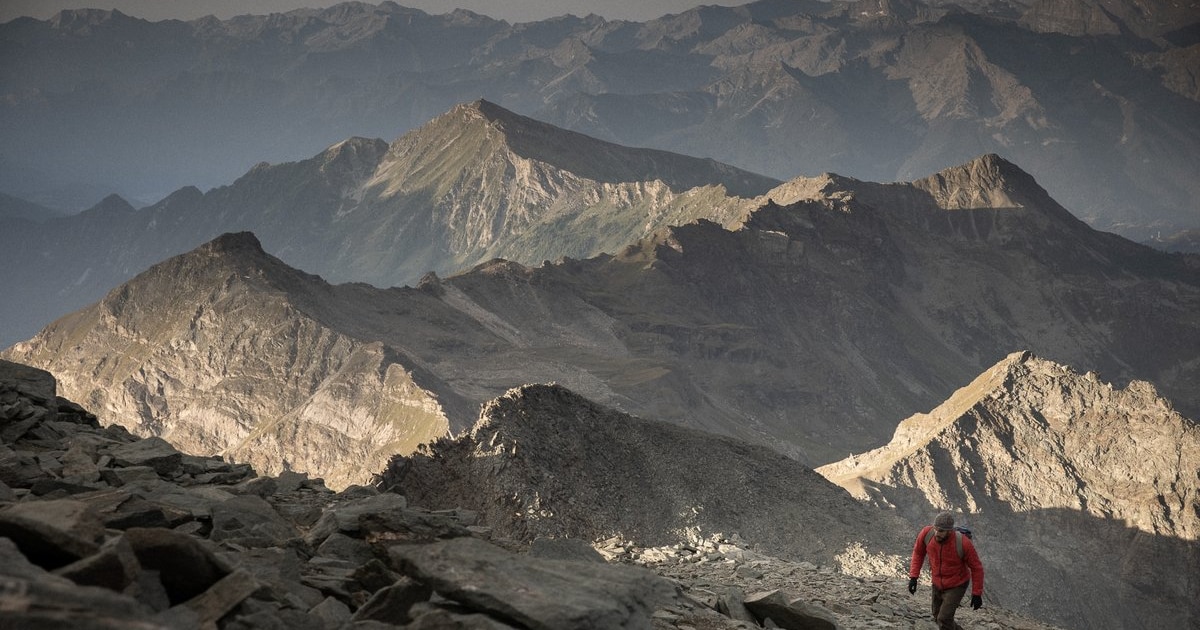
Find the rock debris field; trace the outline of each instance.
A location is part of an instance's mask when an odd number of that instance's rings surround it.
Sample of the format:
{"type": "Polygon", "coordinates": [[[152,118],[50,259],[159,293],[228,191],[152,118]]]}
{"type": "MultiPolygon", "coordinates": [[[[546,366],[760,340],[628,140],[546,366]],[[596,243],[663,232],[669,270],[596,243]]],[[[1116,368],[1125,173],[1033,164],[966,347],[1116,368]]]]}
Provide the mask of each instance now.
{"type": "MultiPolygon", "coordinates": [[[[615,538],[593,543],[571,539],[495,540],[473,511],[428,510],[408,505],[404,496],[358,485],[336,493],[303,474],[258,477],[249,466],[181,453],[159,438],[139,439],[117,426],[104,427],[85,409],[57,396],[51,374],[0,360],[0,627],[99,629],[241,629],[320,630],[349,628],[574,629],[636,628],[709,630],[728,628],[934,628],[924,616],[928,590],[909,596],[902,576],[858,577],[826,567],[758,555],[743,540],[715,535],[649,549],[615,538]]],[[[1050,627],[994,607],[963,611],[959,620],[968,628],[1041,630],[1050,627]]],[[[879,572],[865,555],[858,569],[865,575],[879,572]]]]}

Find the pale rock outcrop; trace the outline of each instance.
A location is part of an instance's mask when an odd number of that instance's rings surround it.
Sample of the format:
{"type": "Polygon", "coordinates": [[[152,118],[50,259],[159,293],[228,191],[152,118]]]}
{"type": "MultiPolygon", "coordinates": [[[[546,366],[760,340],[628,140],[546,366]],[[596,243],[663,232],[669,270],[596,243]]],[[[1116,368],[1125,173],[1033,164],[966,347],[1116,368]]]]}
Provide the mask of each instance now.
{"type": "Polygon", "coordinates": [[[1134,381],[1121,388],[1102,381],[1093,373],[1081,374],[1064,365],[1023,352],[1008,356],[927,414],[917,414],[901,422],[889,444],[817,470],[865,501],[895,508],[919,528],[941,509],[962,512],[960,519],[975,528],[986,566],[998,569],[986,588],[1004,601],[1026,600],[1040,617],[1095,627],[1148,625],[1160,627],[1184,627],[1200,619],[1200,609],[1192,595],[1200,586],[1193,568],[1200,559],[1200,425],[1176,412],[1148,382],[1134,381]],[[1065,601],[1048,601],[1035,595],[1041,588],[1070,594],[1065,601]]]}

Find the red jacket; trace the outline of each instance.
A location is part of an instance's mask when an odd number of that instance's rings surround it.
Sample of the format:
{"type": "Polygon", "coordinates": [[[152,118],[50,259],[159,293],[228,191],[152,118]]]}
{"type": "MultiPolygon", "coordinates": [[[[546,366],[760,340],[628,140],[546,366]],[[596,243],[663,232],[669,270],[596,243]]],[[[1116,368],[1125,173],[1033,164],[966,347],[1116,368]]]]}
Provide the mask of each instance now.
{"type": "Polygon", "coordinates": [[[930,538],[930,542],[926,546],[925,539],[934,526],[925,526],[917,537],[912,554],[909,577],[918,578],[927,555],[928,556],[933,586],[940,590],[952,589],[971,582],[973,595],[983,595],[984,569],[971,539],[956,531],[943,542],[939,542],[935,537],[930,538]],[[955,540],[956,536],[962,538],[963,558],[959,557],[955,540]]]}

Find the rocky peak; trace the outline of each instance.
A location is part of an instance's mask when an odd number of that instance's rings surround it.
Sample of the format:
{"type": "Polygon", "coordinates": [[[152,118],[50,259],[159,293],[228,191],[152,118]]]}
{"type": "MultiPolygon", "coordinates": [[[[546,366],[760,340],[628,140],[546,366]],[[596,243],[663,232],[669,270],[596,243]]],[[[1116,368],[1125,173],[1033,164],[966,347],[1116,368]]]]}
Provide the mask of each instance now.
{"type": "Polygon", "coordinates": [[[373,171],[388,149],[388,143],[379,138],[373,139],[358,137],[352,137],[331,146],[317,157],[321,162],[321,170],[331,176],[340,173],[359,173],[373,171]]]}
{"type": "MultiPolygon", "coordinates": [[[[517,114],[486,100],[481,99],[456,107],[426,126],[431,130],[462,125],[471,126],[483,123],[500,135],[503,149],[525,159],[557,168],[585,179],[609,184],[660,180],[677,193],[696,187],[719,184],[725,186],[730,194],[749,197],[763,193],[780,182],[710,160],[691,157],[664,151],[626,147],[552,125],[517,114]]],[[[467,136],[460,131],[457,136],[467,136]]]]}
{"type": "Polygon", "coordinates": [[[1122,388],[1102,381],[1093,373],[1081,373],[1027,352],[1009,355],[927,414],[917,414],[901,422],[889,444],[817,470],[863,500],[897,509],[919,527],[940,509],[962,513],[961,520],[987,533],[981,544],[995,566],[1027,566],[1034,554],[1041,565],[1063,567],[1058,575],[1036,572],[990,577],[988,591],[1004,599],[1036,600],[1031,594],[1047,587],[1071,594],[1072,604],[1032,605],[1035,613],[1080,627],[1126,627],[1143,623],[1157,627],[1185,627],[1197,620],[1200,610],[1190,595],[1200,584],[1189,567],[1200,559],[1200,481],[1200,426],[1176,412],[1148,382],[1135,381],[1122,388]],[[1144,600],[1137,592],[1165,573],[1174,577],[1155,586],[1179,606],[1151,606],[1132,614],[1128,602],[1144,600]]]}
{"type": "Polygon", "coordinates": [[[821,468],[821,472],[860,496],[866,496],[865,481],[900,487],[918,480],[920,489],[935,507],[945,507],[945,496],[965,496],[965,505],[975,511],[1000,502],[1017,511],[1058,508],[1078,510],[1103,518],[1120,518],[1143,531],[1190,540],[1200,539],[1200,486],[1192,473],[1200,467],[1200,427],[1174,410],[1147,381],[1133,381],[1122,389],[1101,381],[1094,373],[1080,374],[1063,365],[1024,352],[1011,354],[927,414],[917,414],[901,422],[888,446],[821,468]],[[989,484],[983,488],[959,476],[967,469],[986,473],[989,484]],[[934,450],[947,452],[952,460],[944,467],[924,455],[934,450]]]}
{"type": "Polygon", "coordinates": [[[265,256],[266,252],[262,248],[261,243],[253,233],[244,231],[235,233],[225,233],[203,245],[194,252],[199,255],[214,256],[228,255],[239,256],[265,256]]]}
{"type": "Polygon", "coordinates": [[[52,28],[76,33],[80,35],[87,35],[93,27],[108,24],[122,24],[131,22],[142,21],[126,15],[115,9],[107,10],[83,8],[85,9],[68,9],[60,11],[50,18],[49,23],[52,28]]]}
{"type": "Polygon", "coordinates": [[[686,540],[686,532],[736,532],[773,553],[831,560],[855,540],[883,544],[896,534],[895,523],[871,514],[807,467],[763,447],[654,420],[633,417],[592,402],[559,385],[525,385],[485,404],[474,427],[462,436],[436,441],[425,452],[393,459],[382,482],[423,505],[440,508],[461,506],[478,511],[482,522],[501,535],[528,542],[539,536],[593,539],[617,534],[650,544],[671,544],[686,540]],[[800,531],[830,532],[818,540],[793,534],[800,531]],[[776,505],[768,517],[751,506],[776,505]],[[629,492],[629,479],[637,479],[638,492],[629,492]]]}
{"type": "Polygon", "coordinates": [[[961,165],[948,168],[928,177],[914,181],[913,186],[929,191],[942,209],[951,210],[993,208],[1013,208],[1024,207],[1024,198],[1035,191],[1040,191],[1040,196],[1047,197],[1034,180],[1017,166],[995,154],[986,154],[961,165]]]}
{"type": "Polygon", "coordinates": [[[107,196],[94,206],[84,211],[87,216],[110,216],[127,214],[135,211],[135,208],[126,200],[118,194],[114,193],[107,196]]]}
{"type": "MultiPolygon", "coordinates": [[[[204,193],[194,186],[185,186],[173,192],[165,198],[152,206],[164,212],[171,212],[177,209],[183,209],[194,208],[197,204],[201,203],[204,197],[204,193]]],[[[264,162],[261,166],[266,166],[264,162]]]]}

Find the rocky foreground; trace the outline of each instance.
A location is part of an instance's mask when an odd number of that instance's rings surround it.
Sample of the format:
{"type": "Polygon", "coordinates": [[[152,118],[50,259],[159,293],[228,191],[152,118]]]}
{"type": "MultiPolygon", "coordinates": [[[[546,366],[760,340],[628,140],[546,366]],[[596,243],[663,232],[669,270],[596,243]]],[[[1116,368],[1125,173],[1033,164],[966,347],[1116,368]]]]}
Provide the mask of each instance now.
{"type": "MultiPolygon", "coordinates": [[[[617,537],[591,544],[575,539],[501,540],[466,510],[431,511],[408,505],[404,496],[357,485],[335,494],[320,481],[295,472],[261,478],[247,465],[180,453],[160,438],[138,439],[119,426],[102,427],[93,414],[58,396],[50,373],[0,360],[0,626],[25,628],[220,629],[448,628],[495,629],[643,628],[693,630],[766,627],[801,628],[932,628],[924,616],[926,595],[908,596],[903,578],[864,554],[842,558],[842,570],[759,555],[737,536],[687,536],[678,544],[647,549],[617,537]]],[[[991,606],[961,614],[970,627],[1043,629],[1050,627],[991,606]]]]}

